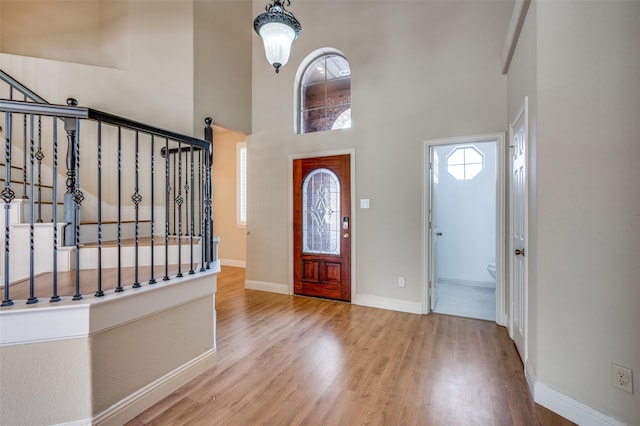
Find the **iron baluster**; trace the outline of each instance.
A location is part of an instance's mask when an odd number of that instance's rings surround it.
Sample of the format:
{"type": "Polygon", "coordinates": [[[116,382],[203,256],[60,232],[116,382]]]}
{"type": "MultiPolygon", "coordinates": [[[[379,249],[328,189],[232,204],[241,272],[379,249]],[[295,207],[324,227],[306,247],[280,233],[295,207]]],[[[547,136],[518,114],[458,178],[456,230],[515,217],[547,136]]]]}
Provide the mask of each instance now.
{"type": "Polygon", "coordinates": [[[29,250],[29,268],[30,272],[29,279],[29,297],[27,300],[27,304],[34,304],[38,302],[35,292],[35,236],[34,213],[34,174],[35,154],[34,131],[34,115],[30,113],[29,128],[29,136],[30,141],[29,150],[29,173],[30,177],[29,182],[29,187],[30,195],[29,200],[30,205],[29,230],[30,235],[29,250]]]}
{"type": "MultiPolygon", "coordinates": [[[[27,182],[28,178],[27,173],[27,115],[23,113],[23,166],[22,171],[23,169],[23,199],[28,199],[27,190],[27,182]]],[[[24,98],[25,102],[27,100],[26,95],[24,98]]]]}
{"type": "Polygon", "coordinates": [[[115,290],[117,292],[125,291],[122,285],[122,240],[121,242],[122,228],[121,224],[122,217],[121,213],[122,207],[121,203],[122,189],[122,178],[121,174],[122,164],[122,130],[121,126],[118,126],[118,143],[117,166],[117,182],[118,190],[117,188],[118,198],[117,243],[117,256],[118,260],[117,265],[117,286],[115,290]]]}
{"type": "MultiPolygon", "coordinates": [[[[176,216],[177,208],[175,200],[176,200],[176,183],[177,175],[176,160],[177,162],[176,156],[173,156],[173,161],[174,165],[173,172],[173,195],[174,193],[173,200],[173,236],[177,235],[176,233],[176,229],[177,221],[176,216]]],[[[169,155],[169,152],[167,152],[167,155],[169,155]]]]}
{"type": "Polygon", "coordinates": [[[135,229],[135,240],[134,271],[134,281],[133,288],[137,288],[141,287],[139,280],[139,209],[139,205],[142,200],[142,198],[139,192],[139,132],[136,130],[135,137],[135,191],[131,198],[132,202],[134,203],[135,221],[134,225],[135,229]]]}
{"type": "Polygon", "coordinates": [[[42,118],[40,114],[38,117],[38,148],[35,154],[35,158],[37,159],[38,163],[37,171],[38,178],[37,182],[38,194],[38,199],[37,203],[38,209],[38,216],[37,223],[43,223],[41,210],[42,204],[42,188],[41,169],[42,161],[45,157],[42,151],[42,118]]]}
{"type": "Polygon", "coordinates": [[[52,212],[53,232],[53,246],[52,285],[53,289],[52,296],[50,299],[50,303],[59,302],[61,299],[58,294],[57,271],[58,247],[57,207],[57,183],[58,161],[58,150],[57,127],[57,120],[53,119],[53,159],[52,182],[53,189],[52,196],[52,204],[53,208],[52,212]]]}
{"type": "Polygon", "coordinates": [[[97,185],[98,199],[97,204],[98,210],[97,214],[98,224],[97,223],[98,231],[98,248],[97,252],[98,256],[97,260],[98,266],[98,287],[95,296],[100,297],[105,296],[102,287],[102,121],[98,121],[97,126],[97,185]]]}
{"type": "Polygon", "coordinates": [[[5,179],[4,188],[0,194],[5,203],[4,207],[5,211],[4,266],[4,298],[0,306],[10,306],[14,304],[10,297],[10,225],[11,203],[15,197],[15,193],[11,188],[11,148],[12,126],[12,112],[6,112],[5,115],[5,179]]]}
{"type": "Polygon", "coordinates": [[[170,227],[169,224],[169,217],[170,209],[169,207],[171,194],[170,179],[170,164],[168,142],[168,138],[165,138],[165,206],[165,271],[163,279],[165,281],[169,280],[168,271],[168,258],[169,236],[170,227]]]}
{"type": "Polygon", "coordinates": [[[154,212],[155,208],[154,199],[154,162],[154,135],[151,135],[151,216],[150,233],[151,239],[150,243],[151,255],[151,276],[148,284],[155,284],[156,282],[154,275],[154,212]]]}
{"type": "Polygon", "coordinates": [[[182,142],[178,141],[178,195],[176,199],[176,202],[178,210],[178,270],[177,277],[182,277],[183,275],[181,269],[181,247],[182,225],[182,211],[181,207],[183,202],[182,193],[182,148],[181,143],[182,142]]]}
{"type": "Polygon", "coordinates": [[[77,117],[75,120],[75,126],[76,130],[74,147],[75,167],[75,188],[73,194],[73,199],[75,206],[74,212],[75,236],[75,244],[76,248],[75,255],[75,293],[72,300],[81,300],[82,298],[80,287],[80,271],[81,267],[80,262],[80,207],[84,197],[82,192],[80,189],[80,156],[79,143],[80,135],[79,120],[77,117]]]}
{"type": "MultiPolygon", "coordinates": [[[[194,267],[194,249],[193,245],[194,241],[194,193],[193,189],[192,188],[190,202],[191,204],[191,208],[190,225],[191,229],[190,238],[190,269],[189,274],[195,274],[194,267]]],[[[190,186],[194,189],[194,147],[192,144],[190,147],[190,186]]]]}

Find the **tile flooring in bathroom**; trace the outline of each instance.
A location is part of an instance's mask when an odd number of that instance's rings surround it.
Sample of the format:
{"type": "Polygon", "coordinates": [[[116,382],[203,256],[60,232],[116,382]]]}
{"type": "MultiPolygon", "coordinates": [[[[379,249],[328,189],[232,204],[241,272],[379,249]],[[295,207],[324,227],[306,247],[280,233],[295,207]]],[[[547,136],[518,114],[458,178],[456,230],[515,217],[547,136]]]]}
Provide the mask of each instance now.
{"type": "Polygon", "coordinates": [[[437,284],[437,301],[435,307],[434,312],[459,316],[473,318],[495,321],[496,304],[495,287],[489,287],[465,285],[446,282],[437,284]]]}

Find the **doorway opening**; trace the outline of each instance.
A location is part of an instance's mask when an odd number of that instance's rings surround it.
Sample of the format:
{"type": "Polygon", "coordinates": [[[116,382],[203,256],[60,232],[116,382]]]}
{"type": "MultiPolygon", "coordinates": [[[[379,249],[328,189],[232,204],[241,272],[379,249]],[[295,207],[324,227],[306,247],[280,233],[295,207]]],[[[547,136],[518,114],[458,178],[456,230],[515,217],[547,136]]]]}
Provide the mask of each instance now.
{"type": "Polygon", "coordinates": [[[423,236],[426,268],[424,311],[441,313],[494,321],[502,325],[506,322],[504,295],[503,263],[504,253],[504,194],[503,190],[504,174],[504,134],[486,135],[425,141],[425,232],[423,236]]]}

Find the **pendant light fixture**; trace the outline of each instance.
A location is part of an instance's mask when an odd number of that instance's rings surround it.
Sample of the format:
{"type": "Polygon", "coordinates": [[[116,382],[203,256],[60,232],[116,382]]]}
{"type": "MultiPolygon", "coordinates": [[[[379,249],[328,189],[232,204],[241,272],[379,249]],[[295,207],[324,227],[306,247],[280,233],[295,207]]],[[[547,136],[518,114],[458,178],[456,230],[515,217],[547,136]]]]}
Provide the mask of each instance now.
{"type": "Polygon", "coordinates": [[[292,42],[300,36],[301,32],[301,25],[291,12],[287,11],[284,4],[290,6],[291,0],[273,0],[265,8],[266,12],[261,14],[255,18],[253,26],[255,30],[263,40],[266,58],[274,67],[277,74],[281,66],[285,65],[289,58],[292,42]]]}

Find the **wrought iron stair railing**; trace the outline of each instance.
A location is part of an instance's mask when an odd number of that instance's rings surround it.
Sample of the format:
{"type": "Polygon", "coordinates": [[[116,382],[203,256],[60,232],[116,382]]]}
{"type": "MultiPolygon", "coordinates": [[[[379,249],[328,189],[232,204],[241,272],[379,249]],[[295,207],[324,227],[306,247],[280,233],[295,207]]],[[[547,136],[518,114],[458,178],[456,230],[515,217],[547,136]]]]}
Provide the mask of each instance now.
{"type": "Polygon", "coordinates": [[[128,287],[141,287],[143,275],[148,278],[148,285],[156,284],[156,278],[164,280],[207,271],[216,256],[212,226],[212,119],[206,119],[205,140],[190,137],[104,112],[79,106],[71,98],[66,106],[43,104],[44,100],[31,92],[20,90],[25,100],[0,100],[0,126],[4,141],[4,175],[0,194],[4,207],[4,235],[0,262],[4,287],[2,306],[13,306],[12,293],[16,279],[11,272],[15,266],[29,264],[27,279],[29,291],[26,304],[34,304],[46,295],[51,303],[67,298],[80,301],[87,292],[81,284],[83,272],[96,268],[95,287],[91,292],[97,298],[109,291],[122,292],[128,287]],[[22,170],[22,180],[18,179],[23,193],[19,197],[12,183],[12,169],[17,169],[11,154],[22,146],[22,161],[15,161],[22,170]],[[51,190],[51,223],[44,223],[40,209],[43,187],[51,190]],[[61,294],[58,288],[58,275],[74,274],[73,294],[61,294]],[[44,276],[50,290],[42,289],[42,264],[43,243],[48,245],[46,262],[51,268],[44,276]],[[92,239],[80,232],[82,216],[89,219],[95,229],[92,239]],[[66,163],[61,166],[59,141],[67,137],[66,163]],[[90,248],[98,253],[95,262],[88,263],[80,252],[90,248]],[[103,234],[105,227],[112,227],[117,241],[108,244],[103,234]],[[122,234],[127,222],[131,223],[131,247],[126,247],[127,235],[122,234]],[[57,207],[61,198],[65,201],[62,219],[57,207]],[[17,210],[24,210],[27,217],[16,217],[17,210]],[[60,256],[72,256],[67,262],[60,262],[60,256]],[[132,279],[122,272],[132,268],[132,279]],[[65,185],[58,184],[62,176],[66,176],[65,185]],[[110,279],[102,277],[107,268],[110,279]],[[28,238],[19,236],[28,229],[28,238]],[[114,254],[106,254],[105,250],[115,250],[114,254]]]}

